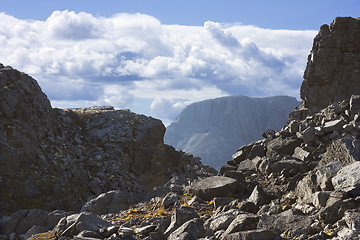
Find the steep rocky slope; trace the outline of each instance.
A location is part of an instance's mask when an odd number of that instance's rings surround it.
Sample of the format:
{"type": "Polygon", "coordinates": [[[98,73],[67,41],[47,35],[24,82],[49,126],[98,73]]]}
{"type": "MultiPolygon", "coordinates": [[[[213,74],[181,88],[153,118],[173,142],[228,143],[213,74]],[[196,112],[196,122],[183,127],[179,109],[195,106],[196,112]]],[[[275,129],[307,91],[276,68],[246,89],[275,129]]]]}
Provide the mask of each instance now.
{"type": "MultiPolygon", "coordinates": [[[[140,201],[125,209],[129,195],[120,190],[109,191],[101,194],[85,203],[79,212],[49,211],[37,209],[23,209],[1,219],[5,233],[0,237],[4,239],[23,239],[37,233],[30,239],[215,239],[252,240],[302,240],[309,239],[360,240],[360,95],[356,88],[345,94],[341,91],[336,91],[337,85],[329,84],[329,93],[335,93],[328,99],[340,99],[340,101],[329,100],[320,108],[317,102],[311,103],[304,99],[301,105],[291,112],[288,123],[280,131],[264,134],[265,138],[241,147],[237,150],[230,161],[222,167],[219,176],[211,176],[188,182],[181,180],[183,175],[196,172],[200,174],[206,170],[201,164],[192,165],[192,172],[187,170],[173,178],[163,186],[154,190],[150,200],[140,201]]],[[[342,28],[341,34],[334,41],[339,43],[337,47],[346,48],[354,33],[351,27],[354,23],[360,26],[360,20],[349,18],[336,18],[328,28],[331,34],[334,29],[342,28]]],[[[350,63],[338,69],[338,73],[350,71],[355,72],[360,70],[358,65],[350,63]]],[[[15,147],[2,140],[2,149],[11,158],[15,147]]],[[[315,38],[315,42],[326,40],[321,31],[315,38]]],[[[318,76],[326,75],[326,67],[322,71],[321,66],[316,71],[318,76]]],[[[360,85],[360,78],[343,80],[360,85]]],[[[329,48],[326,52],[331,58],[334,48],[329,48]]],[[[315,45],[312,51],[314,55],[309,61],[316,58],[315,45]]],[[[108,182],[112,176],[102,178],[108,182]]],[[[305,74],[305,81],[309,81],[309,76],[305,74]]],[[[313,86],[307,86],[310,93],[313,86]]],[[[10,135],[15,132],[9,130],[10,135]]],[[[10,171],[7,176],[12,176],[10,171]]]]}
{"type": "Polygon", "coordinates": [[[164,139],[165,143],[174,146],[175,148],[192,154],[201,157],[202,162],[218,169],[229,159],[239,146],[261,139],[264,132],[269,129],[280,130],[286,122],[289,112],[300,103],[295,98],[283,96],[260,98],[252,98],[244,96],[231,96],[207,100],[191,104],[184,109],[179,115],[176,120],[167,127],[164,139]]]}
{"type": "Polygon", "coordinates": [[[52,109],[49,101],[34,79],[27,75],[11,68],[0,65],[0,148],[1,176],[0,180],[1,190],[1,214],[9,214],[21,208],[39,208],[49,210],[59,209],[66,210],[79,210],[81,206],[88,198],[110,190],[116,189],[125,192],[147,192],[156,186],[161,186],[176,176],[191,179],[206,175],[208,170],[214,173],[213,169],[203,166],[199,160],[182,152],[177,152],[174,148],[163,143],[165,128],[160,120],[136,114],[128,110],[115,110],[111,107],[97,107],[86,109],[52,109]]]}

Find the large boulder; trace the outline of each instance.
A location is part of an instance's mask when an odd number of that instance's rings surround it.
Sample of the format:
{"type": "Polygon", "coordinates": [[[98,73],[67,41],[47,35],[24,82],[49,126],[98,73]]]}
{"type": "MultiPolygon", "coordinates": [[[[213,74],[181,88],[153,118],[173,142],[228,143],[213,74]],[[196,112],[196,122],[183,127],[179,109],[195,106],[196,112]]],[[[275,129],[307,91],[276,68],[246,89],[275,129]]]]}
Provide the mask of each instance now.
{"type": "Polygon", "coordinates": [[[203,237],[205,237],[206,232],[203,226],[203,223],[201,219],[197,218],[198,219],[193,219],[186,222],[176,230],[169,235],[168,240],[182,240],[195,239],[199,239],[203,237]]]}
{"type": "Polygon", "coordinates": [[[292,229],[296,229],[309,226],[311,225],[315,218],[298,213],[292,209],[290,209],[285,211],[278,214],[264,214],[260,216],[259,221],[258,228],[262,229],[266,229],[270,230],[275,231],[279,234],[287,230],[292,229]]]}
{"type": "Polygon", "coordinates": [[[81,207],[81,212],[89,212],[94,214],[101,215],[111,213],[116,213],[129,207],[129,204],[135,202],[135,198],[134,194],[118,190],[114,190],[102,194],[90,200],[85,204],[81,207]]]}
{"type": "Polygon", "coordinates": [[[240,214],[240,211],[236,209],[232,209],[214,216],[209,219],[205,222],[205,225],[210,227],[214,232],[221,230],[226,230],[228,227],[238,214],[240,214]]]}
{"type": "Polygon", "coordinates": [[[311,199],[314,193],[320,191],[332,191],[334,188],[332,183],[332,179],[340,170],[344,166],[340,161],[335,161],[322,166],[311,171],[303,178],[298,183],[295,189],[295,193],[300,200],[307,200],[311,199]]]}
{"type": "Polygon", "coordinates": [[[353,163],[342,168],[331,180],[335,190],[343,192],[345,192],[351,196],[354,197],[360,196],[360,161],[357,161],[353,163]]]}
{"type": "Polygon", "coordinates": [[[221,176],[213,176],[193,183],[190,187],[190,192],[204,200],[208,201],[214,198],[215,197],[225,197],[233,194],[237,188],[238,184],[237,180],[236,180],[232,178],[221,176]]]}
{"type": "Polygon", "coordinates": [[[227,234],[243,231],[248,230],[253,230],[257,228],[258,220],[259,222],[259,217],[253,214],[238,214],[228,227],[225,232],[227,234]]]}
{"type": "Polygon", "coordinates": [[[199,217],[198,215],[193,208],[184,206],[182,206],[174,211],[171,216],[171,220],[170,224],[166,230],[165,233],[167,236],[177,229],[178,228],[183,224],[188,221],[199,217]]]}
{"type": "Polygon", "coordinates": [[[100,229],[108,228],[108,227],[112,225],[110,223],[95,215],[90,213],[82,213],[78,214],[75,214],[62,218],[56,226],[55,225],[54,231],[63,236],[68,236],[70,237],[75,236],[81,232],[85,230],[88,231],[96,232],[100,234],[100,229]]]}
{"type": "Polygon", "coordinates": [[[360,161],[360,142],[358,139],[354,138],[346,137],[347,138],[342,138],[331,143],[331,144],[324,155],[321,160],[321,164],[326,164],[336,160],[341,162],[345,165],[350,164],[356,161],[360,161]]]}

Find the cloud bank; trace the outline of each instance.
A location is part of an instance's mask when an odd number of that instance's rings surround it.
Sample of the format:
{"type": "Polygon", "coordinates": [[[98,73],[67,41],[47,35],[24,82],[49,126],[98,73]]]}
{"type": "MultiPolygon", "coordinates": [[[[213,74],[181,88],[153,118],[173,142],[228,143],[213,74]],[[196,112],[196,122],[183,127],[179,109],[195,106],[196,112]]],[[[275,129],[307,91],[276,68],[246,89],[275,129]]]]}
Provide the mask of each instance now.
{"type": "Polygon", "coordinates": [[[312,41],[317,31],[300,31],[264,29],[254,26],[246,26],[238,24],[224,24],[208,21],[202,26],[165,25],[152,16],[141,14],[118,14],[108,18],[95,16],[83,12],[77,13],[70,11],[56,11],[45,21],[21,20],[0,12],[0,62],[14,67],[29,74],[39,81],[40,85],[51,101],[54,107],[79,107],[93,105],[112,105],[118,108],[129,108],[136,112],[140,112],[160,118],[166,122],[174,119],[184,106],[195,101],[227,95],[241,94],[251,96],[288,95],[298,97],[307,55],[311,48],[312,41]]]}

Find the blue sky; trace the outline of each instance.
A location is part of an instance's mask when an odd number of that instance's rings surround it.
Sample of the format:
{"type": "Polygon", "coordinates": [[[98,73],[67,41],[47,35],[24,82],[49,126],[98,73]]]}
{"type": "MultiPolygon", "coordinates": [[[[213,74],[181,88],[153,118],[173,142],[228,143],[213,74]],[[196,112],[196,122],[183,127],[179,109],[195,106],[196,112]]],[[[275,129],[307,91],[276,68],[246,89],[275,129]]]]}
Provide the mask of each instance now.
{"type": "Polygon", "coordinates": [[[107,0],[98,1],[94,0],[36,0],[32,1],[24,0],[0,0],[1,11],[9,14],[18,18],[45,20],[49,17],[54,10],[71,10],[77,12],[83,11],[98,16],[109,17],[117,13],[142,13],[150,15],[158,19],[164,24],[169,24],[192,25],[201,26],[205,21],[209,20],[217,22],[228,23],[240,22],[245,25],[255,25],[263,28],[301,30],[317,30],[322,23],[330,23],[335,16],[347,16],[358,17],[360,10],[360,2],[357,0],[304,0],[300,1],[288,0],[224,0],[220,1],[208,0],[107,0]]]}
{"type": "Polygon", "coordinates": [[[33,76],[39,83],[54,107],[79,107],[95,105],[112,105],[118,108],[129,108],[134,111],[162,119],[164,123],[169,124],[185,106],[193,102],[216,97],[241,94],[251,96],[291,95],[298,98],[307,56],[311,48],[313,39],[322,24],[330,24],[335,16],[348,16],[357,17],[360,12],[360,5],[358,0],[335,1],[331,0],[303,1],[262,1],[258,0],[246,1],[206,1],[112,0],[94,1],[74,0],[50,1],[0,0],[0,62],[6,65],[10,65],[33,76]]]}

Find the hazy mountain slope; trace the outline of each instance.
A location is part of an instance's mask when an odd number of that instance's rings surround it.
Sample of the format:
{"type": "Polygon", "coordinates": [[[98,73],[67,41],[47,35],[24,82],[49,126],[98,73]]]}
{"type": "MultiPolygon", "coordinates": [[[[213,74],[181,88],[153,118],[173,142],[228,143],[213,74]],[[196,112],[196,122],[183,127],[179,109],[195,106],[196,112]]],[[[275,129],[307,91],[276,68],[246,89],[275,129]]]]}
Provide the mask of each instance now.
{"type": "Polygon", "coordinates": [[[280,96],[261,98],[252,98],[244,96],[230,96],[202,101],[189,105],[181,112],[176,120],[167,127],[164,141],[178,149],[201,157],[203,162],[217,168],[226,163],[239,146],[244,145],[262,138],[262,134],[265,130],[270,129],[278,130],[282,128],[286,122],[289,112],[300,103],[295,98],[284,96],[280,96]]]}

